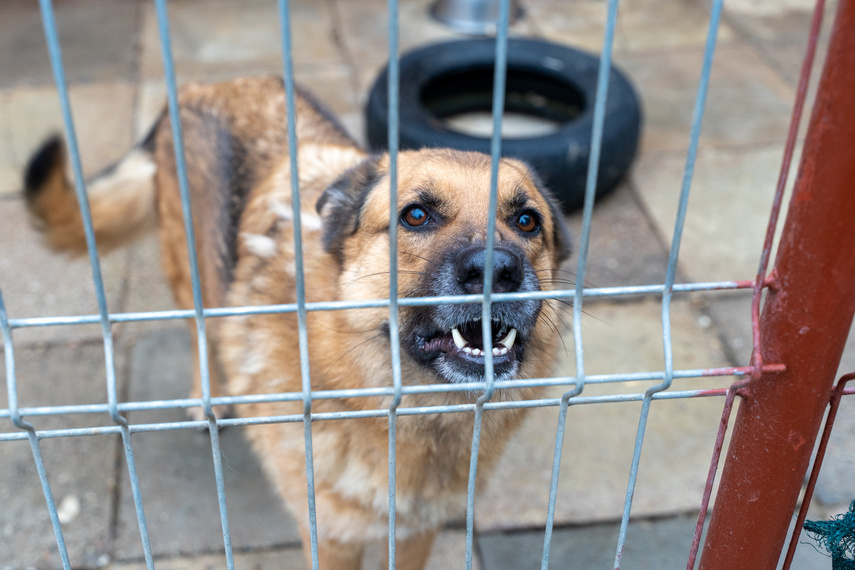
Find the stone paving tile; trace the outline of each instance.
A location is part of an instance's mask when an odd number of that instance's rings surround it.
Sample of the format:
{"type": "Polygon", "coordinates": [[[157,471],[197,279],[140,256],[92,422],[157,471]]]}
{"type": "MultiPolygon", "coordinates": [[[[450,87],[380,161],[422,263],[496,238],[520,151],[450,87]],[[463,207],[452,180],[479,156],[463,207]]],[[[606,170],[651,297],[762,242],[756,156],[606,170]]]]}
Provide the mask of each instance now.
{"type": "MultiPolygon", "coordinates": [[[[671,2],[659,0],[621,0],[619,7],[613,50],[617,54],[631,52],[672,50],[690,47],[704,47],[709,24],[709,12],[702,3],[682,2],[671,2]]],[[[602,52],[604,30],[607,14],[607,3],[588,0],[569,3],[558,0],[531,0],[526,2],[525,6],[537,29],[548,40],[567,44],[597,53],[602,52]]],[[[723,43],[733,39],[734,33],[727,24],[721,24],[717,40],[723,43]]]]}
{"type": "MultiPolygon", "coordinates": [[[[465,568],[466,534],[465,530],[446,530],[439,533],[432,548],[431,553],[424,570],[446,570],[458,568],[465,568]]],[[[363,558],[363,569],[385,568],[386,545],[373,545],[367,549],[363,558]]],[[[479,570],[483,568],[476,551],[473,555],[473,569],[479,570]]]]}
{"type": "Polygon", "coordinates": [[[752,292],[748,290],[737,291],[719,292],[705,296],[703,302],[711,318],[713,324],[718,331],[732,362],[737,366],[748,366],[753,346],[753,340],[751,324],[751,314],[752,292]]]}
{"type": "MultiPolygon", "coordinates": [[[[751,279],[756,275],[782,156],[781,146],[774,146],[736,151],[710,149],[700,154],[695,165],[687,215],[680,250],[680,266],[692,281],[707,281],[751,279]]],[[[686,158],[678,156],[647,155],[640,158],[635,167],[633,177],[641,201],[669,244],[675,221],[686,158]]]]}
{"type": "MultiPolygon", "coordinates": [[[[53,495],[57,505],[72,567],[93,567],[103,564],[111,547],[111,524],[115,461],[119,446],[118,436],[100,436],[42,439],[40,445],[53,495]]],[[[61,564],[45,501],[29,445],[23,442],[0,442],[0,546],[0,569],[36,568],[40,569],[59,568],[61,564]]],[[[102,403],[106,401],[106,389],[103,348],[99,345],[70,345],[66,346],[16,351],[16,371],[19,405],[23,407],[57,405],[102,403]]],[[[106,414],[31,416],[24,418],[40,430],[91,427],[113,425],[106,414]]],[[[0,431],[19,431],[3,419],[0,431]]],[[[0,408],[8,407],[5,389],[0,396],[0,408]]],[[[120,374],[124,360],[119,352],[117,367],[120,374]]],[[[5,385],[5,372],[0,371],[0,384],[5,385]]]]}
{"type": "MultiPolygon", "coordinates": [[[[590,522],[618,518],[622,510],[640,409],[639,402],[581,405],[569,409],[556,509],[557,524],[590,522]]],[[[647,516],[689,511],[699,505],[723,402],[719,397],[654,402],[650,415],[633,506],[633,515],[647,516]]],[[[513,439],[497,470],[476,506],[476,524],[480,532],[545,524],[557,421],[557,408],[534,409],[513,439]]],[[[647,301],[641,303],[588,305],[584,319],[585,374],[595,374],[662,370],[664,366],[659,302],[647,301]]],[[[675,370],[728,365],[711,330],[703,327],[702,321],[686,301],[674,301],[672,308],[672,332],[675,370]]],[[[618,385],[588,385],[584,395],[615,393],[642,393],[652,382],[631,382],[618,385]]],[[[726,387],[731,378],[676,380],[672,390],[726,387]]],[[[568,335],[567,351],[554,373],[575,376],[572,342],[568,335]]],[[[548,397],[560,397],[566,388],[549,389],[548,397]]]]}
{"type": "MultiPolygon", "coordinates": [[[[585,285],[589,287],[644,285],[662,283],[666,274],[668,257],[660,238],[649,222],[629,184],[624,182],[610,195],[599,200],[593,210],[585,285]]],[[[575,284],[582,230],[582,212],[577,212],[569,217],[574,253],[564,267],[569,282],[561,284],[561,288],[573,288],[575,284]]]]}
{"type": "MultiPolygon", "coordinates": [[[[136,39],[140,8],[143,3],[135,0],[118,2],[111,0],[68,0],[54,3],[55,17],[67,80],[73,82],[123,78],[130,79],[135,70],[136,39]]],[[[53,84],[53,74],[47,50],[39,3],[26,0],[4,0],[0,5],[0,87],[24,84],[53,84]]]]}
{"type": "MultiPolygon", "coordinates": [[[[697,520],[697,516],[681,516],[668,519],[632,522],[629,527],[621,567],[627,569],[659,569],[664,570],[685,567],[697,520]]],[[[611,523],[583,527],[555,529],[550,554],[550,568],[589,570],[613,568],[620,523],[611,523]]],[[[543,532],[531,532],[494,534],[479,537],[479,545],[484,556],[485,570],[506,570],[539,567],[542,559],[543,543],[543,532]]]]}
{"type": "MultiPolygon", "coordinates": [[[[711,145],[720,147],[761,143],[777,143],[784,139],[794,97],[792,89],[745,43],[719,45],[715,54],[700,140],[702,147],[711,145]]],[[[703,50],[688,48],[660,53],[635,53],[625,54],[615,62],[629,75],[641,97],[645,121],[642,133],[642,151],[676,150],[683,152],[688,149],[691,121],[703,59],[703,50]]]]}
{"type": "MultiPolygon", "coordinates": [[[[276,549],[261,552],[243,553],[235,553],[234,558],[236,568],[251,568],[255,570],[278,570],[284,568],[291,570],[304,570],[308,567],[301,549],[296,548],[276,549]]],[[[439,534],[436,540],[430,557],[425,570],[446,570],[464,567],[465,545],[465,532],[448,530],[439,534]]],[[[189,558],[170,558],[156,560],[157,570],[212,570],[222,568],[225,562],[224,554],[210,554],[189,558]]],[[[363,568],[370,569],[381,567],[385,551],[380,545],[368,548],[363,559],[363,568]]],[[[115,563],[105,567],[109,570],[142,570],[146,568],[145,563],[115,563]]],[[[482,566],[477,558],[473,562],[474,570],[480,570],[482,566]]]]}
{"type": "MultiPolygon", "coordinates": [[[[85,175],[90,175],[105,167],[124,154],[131,144],[134,85],[123,81],[108,81],[100,83],[72,85],[69,90],[72,110],[85,175]]],[[[52,87],[18,87],[10,90],[0,90],[0,196],[16,194],[21,190],[23,172],[27,159],[48,136],[64,131],[57,90],[52,87]]]]}
{"type": "MultiPolygon", "coordinates": [[[[303,570],[307,568],[302,552],[298,549],[234,554],[235,568],[250,568],[254,570],[272,570],[276,569],[303,570]]],[[[166,558],[155,560],[157,570],[219,570],[227,565],[224,553],[183,558],[166,558]]],[[[142,562],[140,563],[116,563],[108,565],[105,570],[144,570],[148,567],[142,562]]]]}
{"type": "MultiPolygon", "coordinates": [[[[172,556],[222,551],[223,543],[209,436],[196,430],[161,431],[134,435],[135,455],[153,553],[158,556],[172,556]]],[[[221,432],[225,486],[233,547],[237,549],[260,548],[299,543],[299,537],[295,524],[265,479],[240,430],[235,428],[221,432]]],[[[145,335],[135,346],[132,359],[130,401],[187,398],[192,361],[188,334],[177,324],[163,327],[158,334],[145,335]]],[[[140,558],[142,553],[127,473],[123,465],[116,556],[118,560],[140,558]]],[[[185,411],[173,410],[129,413],[131,423],[152,422],[174,422],[186,419],[185,411]]]]}
{"type": "MultiPolygon", "coordinates": [[[[633,521],[628,528],[626,543],[621,563],[622,569],[654,569],[664,570],[684,568],[687,562],[697,520],[696,513],[667,518],[633,521]]],[[[553,533],[550,552],[550,568],[573,570],[591,570],[613,568],[620,522],[579,527],[558,528],[553,533]]],[[[543,547],[543,531],[529,531],[525,532],[482,535],[478,539],[486,570],[511,570],[540,567],[543,547]]],[[[813,548],[809,538],[803,533],[791,567],[803,570],[824,570],[829,568],[829,558],[813,548]]]]}
{"type": "MultiPolygon", "coordinates": [[[[384,0],[362,0],[358,2],[337,0],[335,4],[340,24],[341,40],[348,58],[356,67],[359,73],[361,97],[366,97],[373,81],[388,59],[388,27],[387,4],[384,0]]],[[[400,53],[432,43],[457,39],[465,37],[431,18],[428,13],[431,0],[419,0],[411,2],[402,2],[399,6],[399,21],[400,53]]],[[[511,35],[531,36],[534,32],[530,19],[524,18],[510,28],[511,35]]]]}
{"type": "MultiPolygon", "coordinates": [[[[777,2],[766,0],[737,0],[725,3],[724,10],[725,19],[741,33],[749,36],[756,40],[763,41],[773,40],[792,43],[804,43],[807,38],[815,4],[814,0],[789,0],[785,2],[777,2]]],[[[829,2],[827,10],[833,11],[835,2],[829,2]]]]}
{"type": "MultiPolygon", "coordinates": [[[[41,243],[41,236],[31,227],[22,199],[0,200],[0,286],[10,318],[21,318],[97,314],[98,310],[88,258],[70,258],[66,255],[49,252],[41,243]]],[[[15,330],[14,337],[19,344],[95,340],[102,339],[100,325],[59,326],[23,328],[15,330]]],[[[113,311],[121,310],[122,304],[127,252],[120,251],[102,257],[101,266],[108,306],[113,311]]]]}
{"type": "MultiPolygon", "coordinates": [[[[253,0],[237,3],[226,0],[203,1],[197,0],[170,4],[169,12],[173,56],[178,74],[228,69],[259,72],[280,73],[282,68],[282,44],[277,5],[274,0],[253,0]]],[[[325,3],[304,0],[290,3],[292,23],[292,42],[295,65],[312,65],[343,61],[333,37],[332,22],[325,3]]],[[[153,3],[145,6],[142,36],[141,75],[147,79],[163,77],[162,57],[155,9],[153,3]]]]}

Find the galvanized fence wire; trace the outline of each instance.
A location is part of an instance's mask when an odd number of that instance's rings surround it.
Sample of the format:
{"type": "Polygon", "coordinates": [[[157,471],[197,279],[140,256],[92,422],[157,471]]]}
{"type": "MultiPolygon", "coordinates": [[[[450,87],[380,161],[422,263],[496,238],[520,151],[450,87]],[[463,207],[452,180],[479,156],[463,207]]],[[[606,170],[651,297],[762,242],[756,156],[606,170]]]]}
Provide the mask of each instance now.
{"type": "MultiPolygon", "coordinates": [[[[673,380],[714,376],[755,377],[760,370],[777,371],[781,364],[761,364],[739,368],[675,370],[671,346],[670,307],[674,293],[756,288],[754,280],[675,284],[677,263],[723,1],[712,2],[708,35],[690,135],[690,139],[666,276],[662,285],[597,288],[584,287],[612,53],[619,0],[609,0],[598,79],[576,283],[572,289],[526,293],[493,294],[491,286],[502,118],[504,104],[510,1],[502,0],[497,28],[491,147],[492,168],[483,294],[432,298],[399,298],[397,286],[397,181],[399,74],[398,0],[388,0],[389,65],[388,75],[390,178],[390,298],[350,302],[306,302],[303,272],[301,216],[293,217],[296,287],[296,303],[272,306],[204,308],[200,283],[166,0],[154,0],[160,37],[176,163],[190,263],[194,309],[110,314],[107,304],[83,175],[51,0],[40,0],[45,33],[60,100],[77,196],[81,208],[98,308],[98,315],[9,319],[0,289],[0,325],[4,346],[8,408],[0,411],[0,418],[9,418],[19,431],[0,434],[0,441],[29,440],[55,534],[63,568],[71,566],[39,443],[41,439],[120,433],[147,567],[154,568],[132,442],[133,433],[206,427],[210,438],[227,567],[235,568],[226,502],[219,434],[221,427],[302,421],[304,430],[310,546],[313,569],[318,568],[312,449],[312,422],[387,416],[389,424],[388,552],[390,569],[395,567],[396,510],[395,505],[396,428],[398,416],[444,413],[472,413],[474,418],[467,500],[465,565],[471,570],[474,556],[474,499],[483,411],[519,408],[558,407],[558,419],[541,568],[547,569],[557,500],[561,457],[569,407],[575,405],[636,401],[642,403],[615,557],[615,567],[620,567],[647,421],[653,400],[725,396],[728,390],[671,390],[673,380]],[[491,358],[486,358],[484,382],[449,385],[402,386],[398,314],[399,306],[481,303],[485,354],[491,354],[491,305],[496,302],[534,298],[572,301],[576,376],[495,381],[491,358]],[[205,319],[273,313],[297,313],[302,387],[300,392],[212,398],[205,319]],[[103,336],[108,401],[104,404],[18,407],[13,331],[17,328],[88,324],[100,323],[103,336]],[[202,398],[119,403],[117,398],[112,327],[114,323],[181,319],[194,318],[202,391],[202,398]],[[306,323],[307,312],[381,307],[389,309],[393,384],[390,388],[312,391],[306,323]],[[582,317],[583,301],[636,295],[662,295],[664,366],[662,371],[599,375],[585,374],[582,317]],[[301,400],[302,414],[245,418],[217,419],[213,406],[301,400]],[[109,413],[114,426],[37,431],[23,416],[109,413]],[[389,396],[391,400],[387,409],[313,414],[313,399],[389,396]],[[121,414],[133,411],[201,407],[206,420],[131,424],[121,414]],[[481,391],[472,404],[401,408],[403,395],[481,391]],[[561,398],[491,402],[495,390],[548,386],[568,387],[561,398]],[[645,392],[600,396],[583,396],[586,385],[640,381],[658,382],[645,392]]],[[[291,24],[288,0],[277,1],[281,33],[293,210],[300,213],[291,24]]]]}

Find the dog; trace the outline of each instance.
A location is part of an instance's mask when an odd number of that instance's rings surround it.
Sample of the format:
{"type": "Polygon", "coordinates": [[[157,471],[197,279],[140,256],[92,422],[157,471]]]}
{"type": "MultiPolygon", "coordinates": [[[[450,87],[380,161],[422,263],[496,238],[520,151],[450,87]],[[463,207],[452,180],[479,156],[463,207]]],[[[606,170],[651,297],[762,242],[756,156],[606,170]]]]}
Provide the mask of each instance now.
{"type": "MultiPolygon", "coordinates": [[[[294,217],[301,216],[306,301],[354,301],[388,298],[390,287],[390,156],[365,153],[315,97],[298,88],[295,103],[300,212],[293,211],[286,123],[286,98],[281,78],[242,78],[213,85],[190,84],[179,91],[179,104],[204,307],[295,304],[294,217]]],[[[403,298],[483,293],[491,165],[487,155],[444,149],[400,152],[397,161],[398,294],[403,298]]],[[[312,422],[312,433],[319,567],[337,570],[359,568],[365,544],[388,537],[388,419],[374,418],[312,422]]],[[[193,309],[191,278],[170,122],[164,111],[141,143],[87,183],[95,236],[100,251],[115,248],[156,227],[160,235],[163,266],[178,308],[193,309]]],[[[396,503],[397,567],[422,569],[438,528],[465,509],[473,425],[472,413],[439,413],[400,417],[397,424],[396,503]]],[[[560,207],[526,164],[504,157],[498,165],[498,194],[492,281],[493,292],[537,292],[555,282],[561,262],[569,255],[570,241],[560,207]]],[[[297,314],[290,312],[207,319],[210,389],[213,396],[302,392],[297,314]]],[[[486,357],[482,335],[481,303],[399,307],[401,381],[405,386],[483,382],[486,357]]],[[[309,312],[306,320],[312,391],[392,387],[389,308],[384,307],[309,312]]],[[[548,376],[559,344],[556,308],[544,300],[493,302],[491,312],[493,374],[497,381],[548,376]]],[[[66,150],[56,137],[34,154],[25,172],[25,197],[30,211],[52,249],[74,252],[87,250],[81,217],[66,171],[66,150]]],[[[270,423],[245,430],[269,477],[300,524],[305,550],[310,559],[304,439],[301,423],[270,423]]],[[[485,412],[479,453],[478,488],[482,485],[524,413],[517,409],[485,412]]],[[[389,409],[391,396],[313,399],[312,413],[389,409]]],[[[472,404],[479,394],[469,391],[404,395],[401,407],[472,404]]],[[[238,404],[231,413],[248,417],[301,414],[303,403],[291,401],[238,404]]],[[[536,397],[534,388],[497,389],[493,401],[536,397]]],[[[198,347],[191,398],[201,398],[198,347]]]]}

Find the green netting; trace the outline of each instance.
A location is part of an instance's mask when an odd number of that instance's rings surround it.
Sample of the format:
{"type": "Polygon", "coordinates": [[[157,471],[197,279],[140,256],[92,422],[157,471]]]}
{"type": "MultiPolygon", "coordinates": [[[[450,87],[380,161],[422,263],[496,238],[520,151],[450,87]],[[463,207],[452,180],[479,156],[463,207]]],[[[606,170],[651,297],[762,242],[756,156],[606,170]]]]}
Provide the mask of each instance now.
{"type": "Polygon", "coordinates": [[[805,521],[804,530],[826,550],[832,555],[832,570],[855,570],[855,500],[850,505],[848,513],[839,515],[828,521],[805,521]]]}

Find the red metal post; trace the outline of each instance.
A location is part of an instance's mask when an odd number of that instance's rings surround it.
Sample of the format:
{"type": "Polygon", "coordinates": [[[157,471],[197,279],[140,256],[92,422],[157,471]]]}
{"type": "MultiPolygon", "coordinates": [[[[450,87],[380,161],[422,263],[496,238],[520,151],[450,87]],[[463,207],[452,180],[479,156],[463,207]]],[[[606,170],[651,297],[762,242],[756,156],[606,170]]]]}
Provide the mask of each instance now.
{"type": "Polygon", "coordinates": [[[769,291],[760,321],[763,361],[786,364],[786,373],[763,375],[744,390],[699,567],[707,569],[774,569],[777,565],[831,390],[855,309],[855,0],[840,0],[828,53],[803,152],[802,160],[775,264],[775,284],[769,291]]]}

